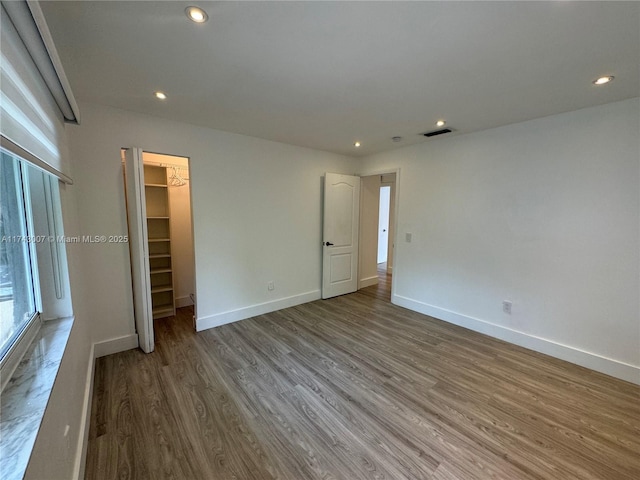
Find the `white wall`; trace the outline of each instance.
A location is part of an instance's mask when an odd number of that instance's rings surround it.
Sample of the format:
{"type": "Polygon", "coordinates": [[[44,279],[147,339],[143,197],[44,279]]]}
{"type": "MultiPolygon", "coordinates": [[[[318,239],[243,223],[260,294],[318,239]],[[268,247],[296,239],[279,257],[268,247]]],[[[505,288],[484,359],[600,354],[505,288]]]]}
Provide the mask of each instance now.
{"type": "Polygon", "coordinates": [[[204,147],[202,154],[207,160],[191,155],[192,194],[194,215],[198,328],[205,328],[294,304],[320,298],[322,225],[321,178],[325,172],[353,173],[355,161],[347,157],[236,135],[224,134],[204,147]],[[268,281],[275,281],[275,291],[267,291],[268,281]]]}
{"type": "MultiPolygon", "coordinates": [[[[184,185],[169,188],[169,196],[171,215],[171,221],[172,260],[174,270],[175,294],[176,307],[192,305],[191,294],[195,295],[195,256],[192,229],[191,213],[190,180],[184,185]]],[[[188,172],[188,167],[183,171],[188,172]]],[[[186,172],[184,177],[189,177],[186,172]]]]}
{"type": "Polygon", "coordinates": [[[380,175],[374,175],[361,178],[360,214],[359,251],[358,289],[373,285],[378,284],[377,261],[378,231],[379,198],[380,196],[380,175]]]}
{"type": "MultiPolygon", "coordinates": [[[[75,320],[45,413],[34,447],[25,476],[25,480],[57,479],[67,479],[76,478],[84,459],[84,443],[87,415],[91,409],[88,403],[91,385],[91,371],[93,356],[91,337],[92,318],[90,301],[84,280],[82,259],[78,252],[84,246],[76,244],[69,244],[67,250],[69,272],[75,320]],[[65,432],[67,425],[69,430],[65,438],[65,432]]],[[[60,184],[60,193],[64,223],[64,234],[70,236],[80,234],[77,225],[77,204],[74,186],[60,184]]]]}
{"type": "Polygon", "coordinates": [[[425,143],[362,159],[360,171],[366,173],[401,167],[398,230],[394,271],[395,303],[626,379],[640,383],[639,236],[640,103],[637,98],[471,134],[430,140],[425,143]],[[502,300],[513,301],[513,315],[502,313],[502,300]],[[411,244],[404,241],[407,232],[413,235],[411,244]]]}
{"type": "MultiPolygon", "coordinates": [[[[190,157],[196,276],[197,313],[199,328],[205,328],[280,307],[287,304],[319,297],[321,270],[321,177],[325,171],[352,173],[355,161],[347,157],[184,124],[95,105],[82,105],[83,125],[69,127],[69,141],[79,202],[78,218],[80,228],[86,235],[121,235],[127,232],[120,154],[120,147],[137,146],[149,151],[190,157]],[[267,281],[275,281],[275,291],[267,291],[267,281]]],[[[91,305],[93,340],[98,343],[130,338],[134,334],[129,254],[127,244],[98,244],[85,247],[82,258],[85,268],[87,302],[91,305]]]]}

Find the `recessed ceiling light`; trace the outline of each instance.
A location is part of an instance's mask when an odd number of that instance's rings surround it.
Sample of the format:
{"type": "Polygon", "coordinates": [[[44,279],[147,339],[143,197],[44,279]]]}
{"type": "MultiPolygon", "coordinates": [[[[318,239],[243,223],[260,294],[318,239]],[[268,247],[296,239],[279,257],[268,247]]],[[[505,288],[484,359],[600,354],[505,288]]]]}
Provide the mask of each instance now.
{"type": "Polygon", "coordinates": [[[208,16],[206,12],[200,8],[194,6],[190,6],[185,9],[186,16],[192,21],[196,23],[203,23],[208,20],[208,16]]]}
{"type": "Polygon", "coordinates": [[[400,136],[394,136],[393,138],[392,136],[392,141],[396,143],[400,142],[402,141],[402,137],[400,136]]]}
{"type": "Polygon", "coordinates": [[[592,82],[593,84],[598,85],[602,85],[607,84],[614,80],[614,76],[602,76],[604,77],[600,77],[592,82]]]}
{"type": "Polygon", "coordinates": [[[167,97],[166,94],[160,91],[158,91],[154,93],[155,97],[161,100],[166,100],[167,97]]]}
{"type": "Polygon", "coordinates": [[[354,143],[354,145],[356,148],[361,146],[361,143],[357,141],[354,143]]]}
{"type": "Polygon", "coordinates": [[[435,125],[438,127],[442,127],[445,126],[446,122],[445,120],[438,120],[435,125]]]}

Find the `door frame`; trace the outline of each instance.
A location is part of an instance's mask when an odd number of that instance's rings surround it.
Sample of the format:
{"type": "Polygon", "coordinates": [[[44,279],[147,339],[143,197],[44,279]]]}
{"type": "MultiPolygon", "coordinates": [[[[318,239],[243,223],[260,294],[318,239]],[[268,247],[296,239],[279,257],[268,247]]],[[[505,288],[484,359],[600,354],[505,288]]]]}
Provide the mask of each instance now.
{"type": "MultiPolygon", "coordinates": [[[[384,175],[395,174],[395,187],[392,198],[394,202],[393,209],[393,235],[389,236],[393,246],[393,259],[394,263],[393,268],[394,273],[391,278],[391,303],[394,303],[394,299],[396,287],[396,282],[397,262],[395,245],[397,245],[398,233],[399,200],[401,167],[395,167],[397,168],[376,169],[369,170],[365,169],[355,174],[356,175],[362,177],[379,176],[384,175]]],[[[360,278],[360,270],[358,267],[358,278],[360,278]]],[[[362,203],[359,207],[362,208],[362,203]]]]}
{"type": "MultiPolygon", "coordinates": [[[[123,181],[125,193],[125,214],[127,218],[128,233],[131,228],[135,228],[144,232],[142,236],[144,245],[145,257],[142,261],[142,270],[146,272],[146,283],[143,277],[140,281],[143,285],[138,284],[138,288],[149,289],[149,303],[150,301],[150,290],[147,228],[146,223],[146,198],[144,192],[144,177],[142,180],[140,201],[143,205],[140,212],[145,214],[143,225],[132,226],[128,210],[130,201],[128,197],[126,176],[126,163],[124,151],[131,151],[133,155],[139,154],[139,159],[133,158],[134,163],[140,162],[133,168],[139,168],[144,176],[144,153],[160,155],[170,157],[187,158],[187,166],[190,182],[193,177],[192,172],[192,160],[189,156],[158,152],[138,147],[130,146],[121,148],[121,160],[123,164],[123,181]]],[[[149,308],[150,320],[142,321],[135,318],[135,299],[134,301],[134,326],[138,335],[138,346],[146,353],[151,353],[155,348],[155,333],[153,315],[149,308]],[[146,344],[142,345],[139,341],[141,337],[147,339],[146,344]],[[144,330],[140,336],[139,329],[144,330]]],[[[194,304],[193,328],[196,329],[197,307],[197,263],[195,259],[195,228],[193,206],[193,187],[190,183],[189,193],[192,239],[194,251],[194,304]]],[[[136,291],[135,280],[132,269],[131,276],[132,290],[136,291]]],[[[133,260],[130,247],[130,262],[133,269],[133,260]]]]}
{"type": "MultiPolygon", "coordinates": [[[[194,330],[196,330],[197,308],[197,262],[195,258],[196,251],[195,246],[195,231],[194,208],[193,209],[194,201],[194,192],[191,181],[194,177],[192,174],[192,160],[191,156],[160,152],[146,149],[142,149],[142,153],[171,157],[186,158],[187,160],[187,166],[189,181],[189,193],[190,219],[194,258],[194,263],[193,267],[194,273],[194,287],[193,309],[194,307],[193,324],[194,330]]],[[[144,157],[142,160],[144,166],[144,157]]]]}

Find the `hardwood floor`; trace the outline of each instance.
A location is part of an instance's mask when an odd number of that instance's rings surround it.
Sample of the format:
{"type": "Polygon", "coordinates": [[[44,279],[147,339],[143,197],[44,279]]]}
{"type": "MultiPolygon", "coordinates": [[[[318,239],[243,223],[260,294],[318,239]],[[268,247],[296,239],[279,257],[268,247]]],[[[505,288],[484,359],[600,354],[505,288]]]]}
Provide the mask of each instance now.
{"type": "Polygon", "coordinates": [[[156,321],[156,352],[146,355],[136,349],[97,360],[86,472],[86,479],[397,479],[554,479],[640,479],[640,387],[397,307],[389,303],[390,277],[383,276],[381,283],[350,295],[306,304],[194,334],[190,309],[180,309],[178,317],[156,321]]]}

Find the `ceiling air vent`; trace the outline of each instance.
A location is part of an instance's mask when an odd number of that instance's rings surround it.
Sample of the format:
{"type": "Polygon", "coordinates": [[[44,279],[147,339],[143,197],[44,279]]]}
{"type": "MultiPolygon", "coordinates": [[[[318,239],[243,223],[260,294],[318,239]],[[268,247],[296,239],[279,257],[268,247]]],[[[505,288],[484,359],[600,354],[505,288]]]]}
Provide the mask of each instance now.
{"type": "Polygon", "coordinates": [[[440,135],[452,132],[452,130],[448,128],[446,128],[444,129],[438,130],[425,133],[421,134],[424,135],[426,137],[431,137],[440,135]]]}

